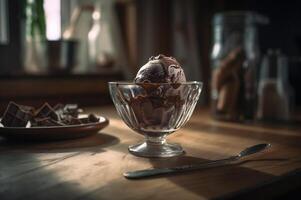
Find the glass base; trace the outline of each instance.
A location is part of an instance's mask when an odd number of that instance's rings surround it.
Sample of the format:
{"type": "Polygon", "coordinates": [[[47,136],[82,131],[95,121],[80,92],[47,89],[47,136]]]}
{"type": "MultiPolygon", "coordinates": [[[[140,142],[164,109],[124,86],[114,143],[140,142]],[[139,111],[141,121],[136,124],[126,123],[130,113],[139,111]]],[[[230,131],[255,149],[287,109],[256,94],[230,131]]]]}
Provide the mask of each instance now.
{"type": "Polygon", "coordinates": [[[165,138],[164,138],[158,137],[160,138],[147,138],[145,142],[129,146],[129,152],[136,156],[145,157],[171,157],[178,156],[184,153],[183,149],[180,145],[176,144],[172,144],[166,143],[166,142],[165,138]]]}

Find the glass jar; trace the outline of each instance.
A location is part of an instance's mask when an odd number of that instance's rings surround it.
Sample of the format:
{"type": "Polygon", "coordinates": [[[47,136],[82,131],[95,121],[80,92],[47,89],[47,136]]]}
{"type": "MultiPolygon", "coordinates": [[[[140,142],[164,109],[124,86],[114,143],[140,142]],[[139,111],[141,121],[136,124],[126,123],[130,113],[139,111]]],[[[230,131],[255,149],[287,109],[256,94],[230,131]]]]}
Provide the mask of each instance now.
{"type": "Polygon", "coordinates": [[[263,58],[260,72],[258,90],[257,120],[270,121],[290,121],[292,107],[294,103],[294,93],[293,89],[290,84],[288,75],[289,71],[289,62],[288,57],[283,54],[280,50],[269,49],[267,53],[263,58]]]}
{"type": "Polygon", "coordinates": [[[225,120],[247,120],[254,119],[256,108],[256,75],[259,62],[259,50],[257,24],[267,24],[268,20],[262,16],[252,12],[227,12],[225,13],[219,13],[214,16],[213,23],[213,43],[211,55],[211,105],[213,114],[215,118],[225,120]]]}

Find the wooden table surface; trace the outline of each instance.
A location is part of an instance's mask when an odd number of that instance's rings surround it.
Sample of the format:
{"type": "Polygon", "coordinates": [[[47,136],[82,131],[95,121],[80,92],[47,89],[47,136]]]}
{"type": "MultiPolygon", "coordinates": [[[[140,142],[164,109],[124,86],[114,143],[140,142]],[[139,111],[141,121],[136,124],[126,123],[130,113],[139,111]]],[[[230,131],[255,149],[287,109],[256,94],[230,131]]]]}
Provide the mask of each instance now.
{"type": "Polygon", "coordinates": [[[299,171],[301,164],[301,128],[296,125],[292,126],[282,125],[265,126],[261,125],[218,122],[211,119],[206,109],[198,108],[188,123],[176,133],[168,137],[170,142],[181,143],[187,154],[178,157],[159,159],[151,159],[136,157],[128,153],[127,147],[143,139],[143,137],[135,133],[126,126],[117,115],[113,107],[100,107],[86,110],[109,117],[110,125],[95,136],[74,140],[45,143],[13,143],[0,138],[0,199],[44,199],[151,199],[210,199],[227,198],[246,199],[271,198],[284,194],[301,186],[301,177],[299,171]],[[121,175],[124,171],[140,169],[151,167],[162,167],[203,162],[209,160],[220,159],[237,153],[244,148],[256,144],[265,142],[271,143],[273,147],[265,151],[251,156],[233,165],[179,174],[140,180],[127,180],[121,175]]]}

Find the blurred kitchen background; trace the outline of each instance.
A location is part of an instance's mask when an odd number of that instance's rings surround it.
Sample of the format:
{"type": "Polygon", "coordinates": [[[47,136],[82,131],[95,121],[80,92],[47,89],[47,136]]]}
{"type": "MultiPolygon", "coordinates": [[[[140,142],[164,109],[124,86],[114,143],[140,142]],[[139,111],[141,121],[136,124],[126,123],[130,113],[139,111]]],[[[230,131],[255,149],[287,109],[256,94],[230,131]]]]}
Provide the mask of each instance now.
{"type": "Polygon", "coordinates": [[[300,10],[301,2],[294,1],[218,0],[0,0],[0,111],[4,108],[10,100],[23,104],[35,105],[47,101],[51,103],[77,103],[83,106],[94,106],[111,104],[107,86],[107,81],[132,80],[137,71],[152,55],[163,54],[175,57],[183,66],[188,80],[204,81],[201,105],[211,105],[213,116],[219,119],[234,120],[257,119],[291,121],[300,107],[301,101],[300,91],[301,83],[301,14],[300,10]]]}

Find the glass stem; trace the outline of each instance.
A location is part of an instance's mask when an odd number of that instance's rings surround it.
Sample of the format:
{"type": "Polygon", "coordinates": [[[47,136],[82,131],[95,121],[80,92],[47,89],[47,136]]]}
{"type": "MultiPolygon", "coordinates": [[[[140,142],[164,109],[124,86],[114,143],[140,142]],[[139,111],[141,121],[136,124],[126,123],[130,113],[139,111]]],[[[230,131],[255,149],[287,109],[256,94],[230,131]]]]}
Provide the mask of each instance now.
{"type": "Polygon", "coordinates": [[[164,145],[166,142],[166,136],[156,137],[151,137],[147,136],[146,139],[147,146],[148,145],[164,145]]]}

